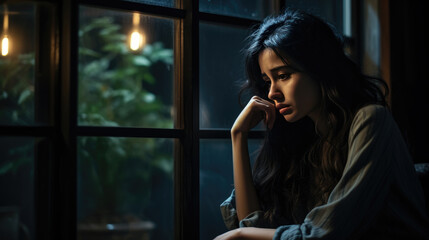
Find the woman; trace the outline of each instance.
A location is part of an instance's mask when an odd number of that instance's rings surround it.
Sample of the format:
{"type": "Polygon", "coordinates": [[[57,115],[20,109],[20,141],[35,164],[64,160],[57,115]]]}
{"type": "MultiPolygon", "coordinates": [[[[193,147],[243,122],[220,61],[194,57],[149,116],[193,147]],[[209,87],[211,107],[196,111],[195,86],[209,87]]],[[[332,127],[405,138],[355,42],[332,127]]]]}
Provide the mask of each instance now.
{"type": "Polygon", "coordinates": [[[231,130],[233,149],[234,192],[221,206],[222,215],[228,228],[232,230],[215,239],[386,239],[428,239],[429,221],[425,210],[423,193],[413,168],[413,163],[396,124],[386,106],[385,98],[387,87],[384,81],[362,75],[359,69],[344,53],[341,39],[330,26],[318,18],[301,11],[287,9],[284,14],[266,19],[249,38],[250,44],[246,51],[246,67],[248,79],[245,87],[255,94],[237,118],[231,130]],[[269,129],[264,144],[251,172],[247,143],[247,132],[263,120],[269,129]]]}

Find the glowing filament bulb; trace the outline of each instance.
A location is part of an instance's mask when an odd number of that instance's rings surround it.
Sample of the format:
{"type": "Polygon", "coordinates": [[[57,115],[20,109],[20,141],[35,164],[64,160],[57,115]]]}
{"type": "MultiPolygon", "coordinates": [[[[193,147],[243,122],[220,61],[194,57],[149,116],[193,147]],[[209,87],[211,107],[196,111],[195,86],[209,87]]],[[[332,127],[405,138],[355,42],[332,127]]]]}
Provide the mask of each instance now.
{"type": "Polygon", "coordinates": [[[2,56],[6,56],[9,52],[9,40],[7,36],[4,36],[1,43],[1,52],[2,56]]]}
{"type": "Polygon", "coordinates": [[[140,50],[145,42],[145,37],[139,30],[140,18],[140,14],[138,13],[133,13],[133,29],[134,29],[130,36],[130,39],[129,46],[132,51],[135,51],[140,50]]]}
{"type": "Polygon", "coordinates": [[[136,51],[140,49],[142,47],[143,43],[143,35],[137,31],[133,31],[131,35],[130,42],[130,49],[134,51],[136,51]]]}
{"type": "Polygon", "coordinates": [[[2,56],[4,56],[8,55],[9,51],[9,39],[7,35],[8,31],[9,24],[8,9],[6,4],[4,4],[4,10],[5,10],[3,22],[3,37],[1,43],[1,52],[2,56]]]}

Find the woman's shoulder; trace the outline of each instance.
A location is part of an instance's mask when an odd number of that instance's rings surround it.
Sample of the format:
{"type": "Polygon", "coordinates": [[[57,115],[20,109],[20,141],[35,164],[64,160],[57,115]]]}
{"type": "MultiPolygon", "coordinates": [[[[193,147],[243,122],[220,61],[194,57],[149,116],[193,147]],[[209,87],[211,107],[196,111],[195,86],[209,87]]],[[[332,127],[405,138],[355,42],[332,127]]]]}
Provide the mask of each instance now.
{"type": "Polygon", "coordinates": [[[376,104],[370,104],[362,107],[357,111],[356,116],[360,114],[369,115],[385,114],[389,113],[389,109],[386,107],[382,105],[376,104]]]}
{"type": "Polygon", "coordinates": [[[377,132],[385,130],[387,131],[392,127],[396,127],[396,124],[391,114],[389,109],[385,106],[377,104],[371,104],[362,107],[357,111],[355,115],[351,125],[350,132],[352,135],[360,130],[365,129],[370,132],[377,131],[377,132]]]}
{"type": "Polygon", "coordinates": [[[352,125],[356,125],[356,122],[367,121],[369,120],[375,123],[379,123],[382,121],[390,120],[392,117],[389,109],[385,106],[377,104],[370,104],[362,107],[356,112],[352,125]]]}

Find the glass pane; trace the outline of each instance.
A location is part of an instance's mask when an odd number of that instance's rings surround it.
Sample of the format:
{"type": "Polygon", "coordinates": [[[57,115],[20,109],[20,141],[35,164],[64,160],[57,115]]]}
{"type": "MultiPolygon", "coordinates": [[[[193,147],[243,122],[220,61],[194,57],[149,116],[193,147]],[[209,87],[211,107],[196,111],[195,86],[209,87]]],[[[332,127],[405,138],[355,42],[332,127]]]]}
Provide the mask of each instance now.
{"type": "Polygon", "coordinates": [[[126,0],[126,1],[142,3],[148,4],[161,6],[168,7],[175,7],[176,5],[175,0],[126,0]]]}
{"type": "Polygon", "coordinates": [[[2,46],[0,58],[0,125],[31,125],[35,123],[35,93],[35,86],[34,82],[35,74],[35,44],[36,40],[35,35],[35,4],[0,4],[0,22],[1,32],[0,39],[2,46]]]}
{"type": "Polygon", "coordinates": [[[173,239],[174,228],[173,201],[173,139],[149,139],[127,138],[97,137],[79,137],[78,143],[78,239],[150,239],[173,239]]]}
{"type": "Polygon", "coordinates": [[[363,53],[361,63],[363,73],[372,76],[382,77],[381,74],[381,38],[382,34],[380,21],[379,16],[380,11],[378,2],[372,1],[364,1],[361,3],[362,9],[362,28],[363,30],[360,37],[361,47],[363,53]]]}
{"type": "Polygon", "coordinates": [[[0,187],[1,191],[0,204],[0,235],[1,239],[19,240],[20,239],[34,239],[35,228],[34,189],[34,140],[31,138],[15,138],[0,137],[0,187]]]}
{"type": "MultiPolygon", "coordinates": [[[[244,57],[240,52],[244,46],[244,40],[250,32],[245,29],[226,26],[216,25],[201,22],[200,27],[200,127],[205,129],[212,128],[223,128],[230,129],[241,110],[238,97],[240,88],[245,79],[244,66],[244,57]]],[[[242,101],[244,105],[248,102],[244,98],[242,101]]]]}
{"type": "Polygon", "coordinates": [[[173,43],[174,21],[169,19],[151,17],[134,13],[107,10],[85,7],[80,7],[79,36],[79,68],[78,121],[79,125],[130,126],[164,128],[172,128],[174,111],[173,106],[173,43]]]}
{"type": "Polygon", "coordinates": [[[304,1],[300,0],[286,0],[286,7],[290,7],[303,10],[313,14],[320,17],[326,21],[334,25],[338,32],[342,33],[343,29],[343,0],[326,0],[322,1],[318,0],[308,0],[304,1]]]}
{"type": "MultiPolygon", "coordinates": [[[[230,195],[233,188],[232,148],[231,145],[231,140],[201,140],[200,145],[200,240],[211,239],[227,231],[226,227],[222,219],[219,206],[230,195]]],[[[251,159],[251,163],[253,163],[262,140],[256,139],[251,139],[249,142],[249,151],[251,159]]]]}
{"type": "Polygon", "coordinates": [[[259,0],[232,0],[234,1],[226,0],[199,0],[199,7],[200,11],[205,12],[224,15],[239,17],[258,20],[262,19],[273,12],[273,1],[259,0]]]}

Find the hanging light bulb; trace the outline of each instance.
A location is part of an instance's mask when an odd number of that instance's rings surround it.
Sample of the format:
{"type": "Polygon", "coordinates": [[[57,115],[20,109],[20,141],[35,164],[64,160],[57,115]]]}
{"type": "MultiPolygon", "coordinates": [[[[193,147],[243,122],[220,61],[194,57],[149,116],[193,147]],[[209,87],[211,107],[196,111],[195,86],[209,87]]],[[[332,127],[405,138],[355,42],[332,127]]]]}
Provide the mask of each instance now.
{"type": "Polygon", "coordinates": [[[143,38],[142,34],[137,31],[133,31],[131,34],[130,41],[130,49],[134,51],[136,51],[140,49],[142,47],[143,43],[143,38]]]}
{"type": "Polygon", "coordinates": [[[4,35],[1,42],[1,52],[2,56],[4,56],[8,55],[9,51],[9,40],[7,35],[4,35]]]}
{"type": "Polygon", "coordinates": [[[130,35],[130,42],[129,40],[130,45],[129,46],[132,51],[136,51],[141,50],[145,42],[145,38],[143,34],[139,31],[140,15],[137,13],[133,13],[133,29],[134,29],[130,35]]]}
{"type": "Polygon", "coordinates": [[[9,23],[8,25],[9,20],[8,13],[7,5],[5,3],[4,5],[4,14],[3,29],[3,33],[1,43],[1,55],[4,56],[8,55],[9,53],[10,46],[8,34],[8,29],[9,23]]]}

